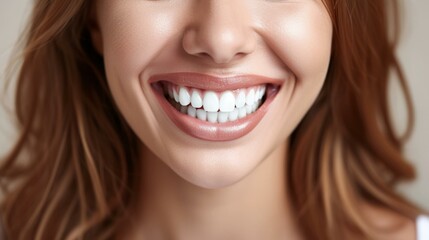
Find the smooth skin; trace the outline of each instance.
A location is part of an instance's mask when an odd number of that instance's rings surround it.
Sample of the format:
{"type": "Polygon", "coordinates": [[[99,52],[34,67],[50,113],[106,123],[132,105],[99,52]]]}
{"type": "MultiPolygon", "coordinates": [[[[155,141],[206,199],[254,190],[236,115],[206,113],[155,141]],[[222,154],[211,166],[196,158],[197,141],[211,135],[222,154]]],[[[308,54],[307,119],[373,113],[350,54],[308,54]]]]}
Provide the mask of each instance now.
{"type": "Polygon", "coordinates": [[[303,239],[292,216],[286,191],[286,168],[287,143],[290,134],[314,102],[324,83],[330,60],[332,37],[332,25],[328,12],[320,0],[140,0],[95,1],[91,32],[94,45],[104,58],[108,83],[116,103],[129,124],[141,140],[141,181],[128,219],[117,239],[147,239],[204,240],[231,239],[237,240],[268,239],[303,239]],[[229,142],[212,142],[194,138],[179,130],[164,113],[147,81],[154,74],[185,71],[203,73],[223,77],[244,74],[254,74],[284,79],[284,83],[265,117],[253,131],[244,137],[229,142]]]}

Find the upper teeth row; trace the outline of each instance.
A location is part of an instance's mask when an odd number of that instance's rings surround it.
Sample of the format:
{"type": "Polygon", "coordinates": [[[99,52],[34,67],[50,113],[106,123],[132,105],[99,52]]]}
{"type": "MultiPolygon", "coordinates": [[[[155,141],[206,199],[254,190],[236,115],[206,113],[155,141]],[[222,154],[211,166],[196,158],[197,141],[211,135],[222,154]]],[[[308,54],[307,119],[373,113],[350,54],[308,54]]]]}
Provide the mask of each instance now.
{"type": "Polygon", "coordinates": [[[266,91],[266,86],[264,85],[243,89],[233,90],[235,91],[228,90],[220,93],[212,91],[204,91],[197,89],[180,86],[169,85],[167,88],[169,96],[182,106],[187,106],[190,104],[195,108],[199,108],[203,107],[204,110],[208,112],[215,112],[219,111],[224,112],[232,112],[236,108],[240,108],[246,105],[252,105],[262,99],[266,91]]]}

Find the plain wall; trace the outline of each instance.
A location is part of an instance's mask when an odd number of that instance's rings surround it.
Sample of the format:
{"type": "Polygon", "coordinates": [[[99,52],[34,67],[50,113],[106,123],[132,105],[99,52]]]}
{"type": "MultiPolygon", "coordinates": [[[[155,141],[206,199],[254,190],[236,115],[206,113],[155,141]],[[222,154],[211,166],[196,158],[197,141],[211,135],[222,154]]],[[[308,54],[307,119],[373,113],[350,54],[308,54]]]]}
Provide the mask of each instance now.
{"type": "MultiPolygon", "coordinates": [[[[411,199],[428,209],[429,209],[429,146],[428,142],[429,132],[429,110],[428,106],[429,100],[429,82],[428,78],[429,62],[429,28],[426,23],[429,22],[429,1],[425,0],[403,0],[405,8],[405,18],[403,22],[403,31],[401,44],[398,52],[400,60],[403,64],[404,70],[408,79],[415,106],[416,115],[415,128],[412,136],[406,146],[406,155],[416,167],[418,176],[417,180],[411,183],[402,184],[399,189],[411,199]]],[[[30,0],[10,1],[0,0],[0,73],[4,73],[8,60],[18,36],[24,25],[31,7],[30,0]]],[[[0,156],[4,154],[14,141],[16,134],[10,117],[1,106],[0,109],[0,156]]],[[[404,121],[406,121],[406,114],[402,102],[402,96],[398,93],[397,86],[393,85],[391,97],[396,122],[399,127],[404,126],[404,121]]],[[[13,84],[5,99],[4,104],[11,106],[13,95],[13,84]]],[[[4,75],[0,76],[0,90],[3,91],[4,79],[4,75]]]]}

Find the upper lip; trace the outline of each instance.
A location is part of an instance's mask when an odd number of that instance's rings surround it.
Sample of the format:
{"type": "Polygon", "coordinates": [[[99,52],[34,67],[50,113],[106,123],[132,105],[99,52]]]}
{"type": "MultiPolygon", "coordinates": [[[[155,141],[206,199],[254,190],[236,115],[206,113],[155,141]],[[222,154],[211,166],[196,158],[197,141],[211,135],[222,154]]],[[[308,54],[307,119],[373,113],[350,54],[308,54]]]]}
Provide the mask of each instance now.
{"type": "Polygon", "coordinates": [[[177,72],[175,73],[170,73],[158,74],[151,76],[148,80],[150,84],[161,81],[167,81],[180,86],[185,86],[199,89],[203,89],[216,91],[235,90],[233,89],[245,88],[257,85],[266,84],[271,84],[279,86],[284,83],[284,79],[272,78],[264,76],[251,74],[230,76],[224,77],[219,77],[200,73],[192,72],[177,72]]]}

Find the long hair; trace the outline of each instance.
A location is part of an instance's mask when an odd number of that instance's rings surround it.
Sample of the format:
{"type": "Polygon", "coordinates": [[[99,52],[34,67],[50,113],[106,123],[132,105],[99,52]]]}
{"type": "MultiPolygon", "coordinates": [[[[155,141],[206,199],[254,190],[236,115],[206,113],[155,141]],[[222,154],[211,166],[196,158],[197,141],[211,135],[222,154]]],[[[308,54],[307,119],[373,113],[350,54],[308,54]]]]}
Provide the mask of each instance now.
{"type": "MultiPolygon", "coordinates": [[[[36,0],[29,25],[25,32],[15,98],[16,121],[19,129],[19,139],[1,162],[0,181],[4,196],[0,209],[7,239],[110,239],[118,231],[117,227],[131,201],[136,175],[139,140],[118,111],[107,85],[102,58],[93,48],[87,27],[91,3],[87,1],[36,0]]],[[[331,62],[325,84],[317,100],[291,137],[288,161],[288,190],[300,226],[308,239],[344,239],[347,230],[371,239],[377,232],[358,210],[361,203],[366,202],[384,207],[413,219],[420,210],[393,191],[397,181],[414,178],[414,170],[401,153],[403,139],[394,131],[387,100],[390,71],[397,73],[409,110],[410,127],[412,120],[412,106],[405,80],[394,53],[398,31],[388,32],[397,27],[398,5],[394,0],[357,1],[353,0],[325,0],[325,4],[331,16],[334,28],[333,44],[331,62]],[[388,17],[394,18],[393,25],[389,25],[388,17]]]]}

